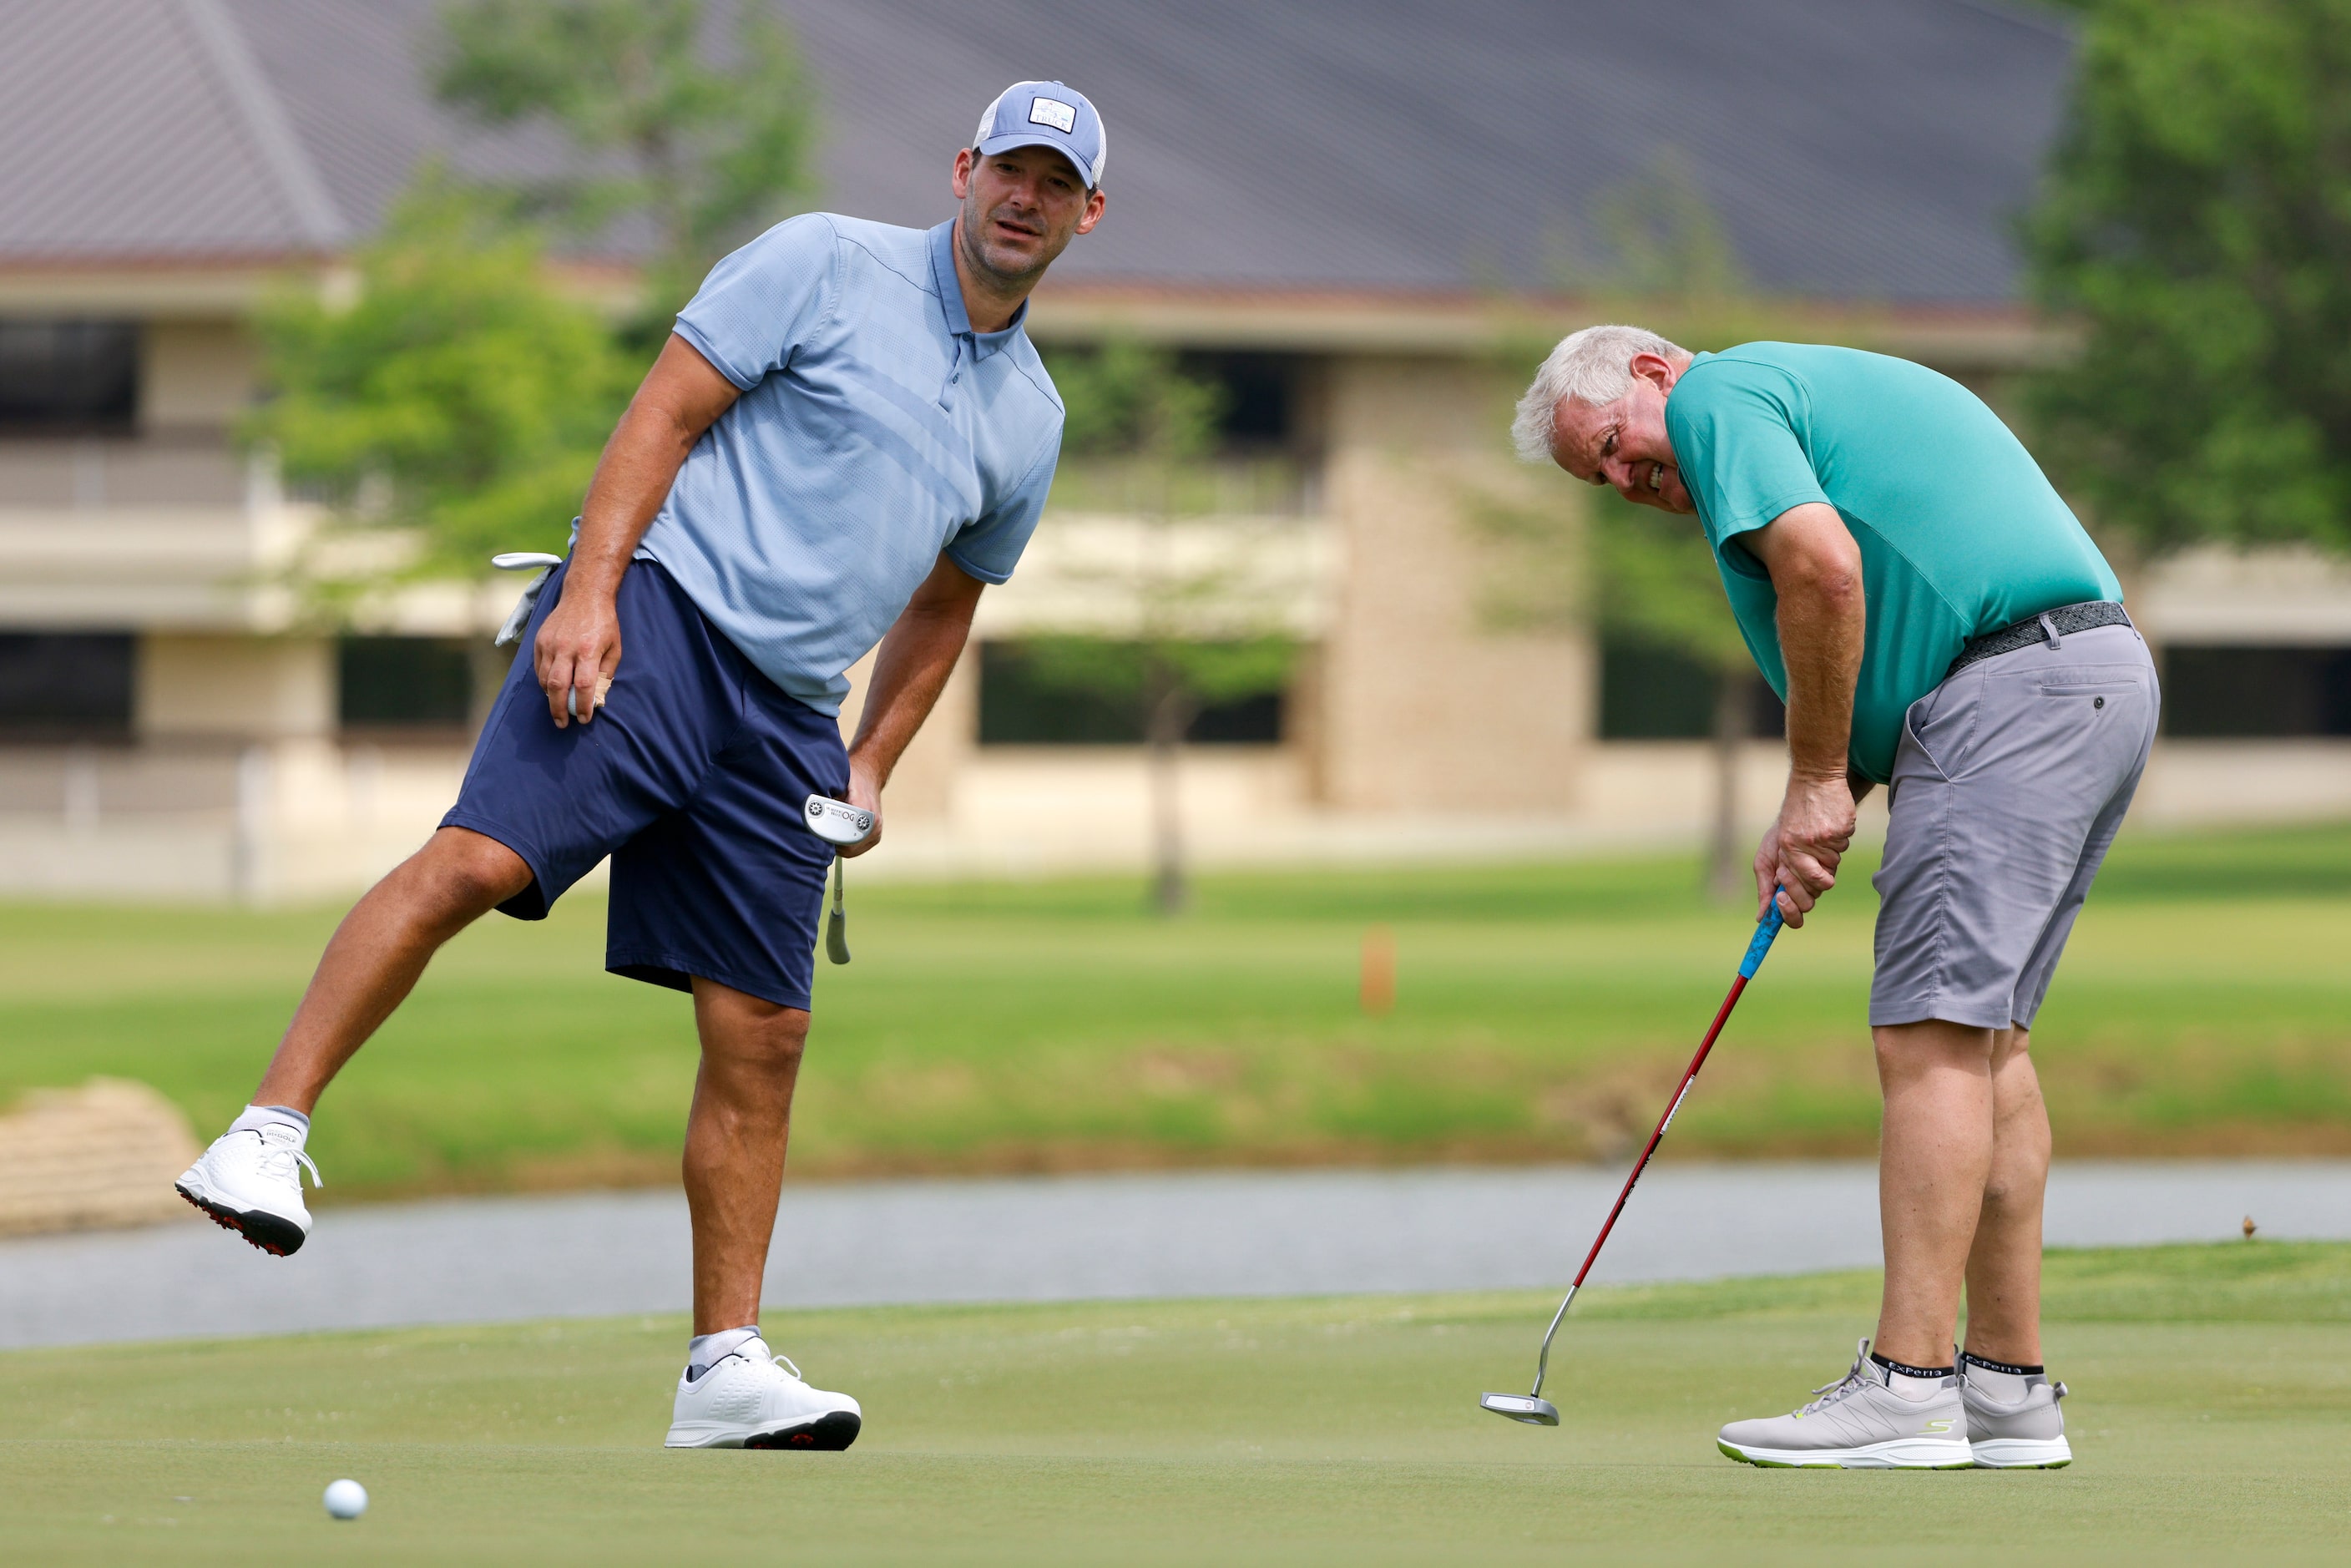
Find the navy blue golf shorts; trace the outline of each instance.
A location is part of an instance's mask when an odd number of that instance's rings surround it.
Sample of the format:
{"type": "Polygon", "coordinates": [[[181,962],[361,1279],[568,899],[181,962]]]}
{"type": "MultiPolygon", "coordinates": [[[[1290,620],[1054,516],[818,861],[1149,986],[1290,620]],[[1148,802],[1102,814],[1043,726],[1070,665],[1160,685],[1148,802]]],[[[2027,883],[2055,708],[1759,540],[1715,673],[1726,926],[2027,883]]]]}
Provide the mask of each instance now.
{"type": "Polygon", "coordinates": [[[657,563],[640,559],[624,576],[617,601],[623,653],[605,705],[591,724],[556,727],[535,676],[532,652],[538,628],[559,599],[567,569],[559,567],[545,587],[470,763],[457,803],[442,821],[501,841],[529,865],[533,885],[498,907],[519,919],[543,919],[555,900],[609,854],[612,860],[606,967],[611,972],[685,990],[695,975],[786,1007],[810,1007],[815,939],[833,849],[801,825],[808,794],[844,795],[849,767],[836,720],[787,695],[745,659],[657,563]]]}

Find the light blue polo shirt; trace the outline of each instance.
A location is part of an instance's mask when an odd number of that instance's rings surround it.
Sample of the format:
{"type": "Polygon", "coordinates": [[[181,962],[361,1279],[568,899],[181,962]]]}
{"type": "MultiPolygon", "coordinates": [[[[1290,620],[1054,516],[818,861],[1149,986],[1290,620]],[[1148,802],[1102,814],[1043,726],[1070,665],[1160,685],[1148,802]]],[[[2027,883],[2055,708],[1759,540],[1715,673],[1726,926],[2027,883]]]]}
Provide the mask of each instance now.
{"type": "Polygon", "coordinates": [[[658,561],[718,629],[785,692],[830,715],[849,689],[843,672],[881,639],[944,552],[967,574],[991,584],[1008,580],[1040,516],[1057,461],[1063,406],[1017,316],[1001,332],[973,332],[953,267],[951,221],[925,232],[820,213],[790,217],[720,262],[677,319],[675,330],[742,392],[693,448],[637,554],[658,561]]]}

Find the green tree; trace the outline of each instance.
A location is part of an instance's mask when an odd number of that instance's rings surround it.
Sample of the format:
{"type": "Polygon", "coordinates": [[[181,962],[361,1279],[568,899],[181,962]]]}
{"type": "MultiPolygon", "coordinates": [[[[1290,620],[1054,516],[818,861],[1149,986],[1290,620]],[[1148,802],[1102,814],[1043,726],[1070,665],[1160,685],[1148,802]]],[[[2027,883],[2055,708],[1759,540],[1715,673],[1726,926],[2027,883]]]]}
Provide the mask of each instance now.
{"type": "Polygon", "coordinates": [[[715,60],[701,0],[452,0],[441,12],[445,44],[435,65],[435,88],[442,99],[494,125],[538,120],[556,128],[580,156],[567,174],[512,191],[530,209],[549,214],[575,234],[594,234],[632,214],[651,222],[660,252],[648,269],[644,316],[637,333],[657,341],[674,314],[717,257],[789,214],[809,192],[812,94],[792,35],[765,0],[739,0],[722,60],[715,60]]]}
{"type": "Polygon", "coordinates": [[[2068,121],[2027,234],[2041,301],[2084,326],[2083,352],[2038,377],[2032,390],[2039,443],[2056,474],[2092,503],[2104,538],[2126,540],[2144,559],[2206,540],[2239,545],[2294,541],[2351,549],[2351,0],[2105,0],[2088,11],[2068,121]]]}
{"type": "Polygon", "coordinates": [[[1067,407],[1063,460],[1105,482],[1118,510],[1141,521],[1144,536],[1137,559],[1102,585],[1134,604],[1138,621],[1131,640],[1061,634],[1035,639],[1028,651],[1047,683],[1135,705],[1143,719],[1151,782],[1154,853],[1153,903],[1162,913],[1177,913],[1189,898],[1177,784],[1185,737],[1203,706],[1281,689],[1290,676],[1296,648],[1252,580],[1250,540],[1233,536],[1207,560],[1184,549],[1178,525],[1215,509],[1217,489],[1212,465],[1220,399],[1215,385],[1183,373],[1169,352],[1131,342],[1115,340],[1092,351],[1055,353],[1050,368],[1067,407]]]}
{"type": "Polygon", "coordinates": [[[538,236],[511,224],[501,210],[428,172],[356,259],[356,288],[347,299],[324,296],[316,286],[284,286],[257,316],[268,399],[244,424],[245,438],[275,450],[287,476],[329,494],[343,529],[329,531],[312,568],[360,528],[406,549],[341,551],[357,568],[314,577],[311,586],[331,598],[357,591],[397,557],[406,576],[478,577],[494,550],[535,548],[560,550],[603,444],[630,393],[633,375],[600,314],[549,289],[538,236]]]}

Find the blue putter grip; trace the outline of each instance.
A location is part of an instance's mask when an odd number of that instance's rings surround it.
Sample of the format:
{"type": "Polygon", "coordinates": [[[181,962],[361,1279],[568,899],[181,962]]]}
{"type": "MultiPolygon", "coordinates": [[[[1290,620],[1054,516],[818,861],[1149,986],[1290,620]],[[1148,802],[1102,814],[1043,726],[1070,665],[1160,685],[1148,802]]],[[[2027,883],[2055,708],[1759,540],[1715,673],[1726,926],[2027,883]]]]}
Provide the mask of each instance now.
{"type": "Polygon", "coordinates": [[[1784,924],[1784,917],[1779,907],[1776,892],[1765,915],[1759,923],[1738,970],[1740,978],[1753,978],[1784,924]]]}

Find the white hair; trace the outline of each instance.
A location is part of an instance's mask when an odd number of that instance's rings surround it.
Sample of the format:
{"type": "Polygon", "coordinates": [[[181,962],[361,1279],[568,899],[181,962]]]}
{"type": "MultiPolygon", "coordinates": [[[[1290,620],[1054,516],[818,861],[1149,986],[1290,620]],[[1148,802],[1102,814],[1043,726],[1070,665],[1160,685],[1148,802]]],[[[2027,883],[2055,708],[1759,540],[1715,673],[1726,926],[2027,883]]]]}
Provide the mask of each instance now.
{"type": "Polygon", "coordinates": [[[1511,434],[1519,458],[1532,465],[1554,462],[1552,443],[1557,407],[1563,399],[1573,398],[1595,407],[1606,407],[1626,395],[1632,386],[1631,359],[1645,352],[1670,359],[1687,359],[1687,352],[1652,330],[1629,325],[1609,324],[1583,328],[1561,340],[1545,360],[1516,408],[1511,434]]]}

